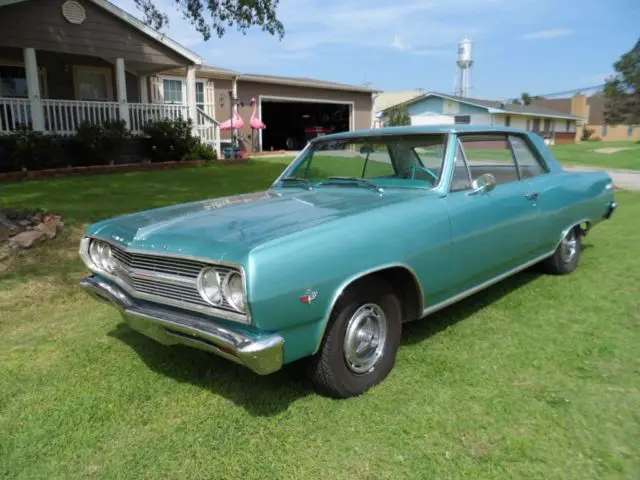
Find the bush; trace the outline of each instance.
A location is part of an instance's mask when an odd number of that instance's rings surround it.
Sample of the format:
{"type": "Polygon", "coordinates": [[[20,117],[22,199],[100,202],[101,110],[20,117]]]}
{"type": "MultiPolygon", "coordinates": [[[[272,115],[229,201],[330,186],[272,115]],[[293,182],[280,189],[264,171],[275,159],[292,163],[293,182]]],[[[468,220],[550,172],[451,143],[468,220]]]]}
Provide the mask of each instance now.
{"type": "Polygon", "coordinates": [[[107,120],[101,125],[93,124],[87,121],[80,124],[74,137],[75,148],[73,165],[90,165],[114,163],[116,157],[120,151],[125,141],[130,135],[123,120],[107,120]]]}
{"type": "Polygon", "coordinates": [[[36,132],[26,128],[21,128],[12,134],[0,136],[0,172],[36,170],[54,168],[65,166],[67,154],[63,137],[36,132]]]}
{"type": "Polygon", "coordinates": [[[600,142],[601,140],[601,138],[596,136],[597,137],[592,137],[587,141],[592,142],[600,142]]]}
{"type": "Polygon", "coordinates": [[[192,121],[179,119],[162,119],[164,120],[155,121],[148,123],[143,129],[144,133],[148,138],[151,162],[179,161],[190,157],[199,145],[199,139],[193,136],[192,129],[192,121]]]}
{"type": "Polygon", "coordinates": [[[581,138],[582,141],[588,141],[595,131],[594,129],[589,129],[589,128],[585,126],[582,131],[581,138]]]}
{"type": "Polygon", "coordinates": [[[213,162],[218,160],[217,154],[211,145],[206,144],[202,143],[198,138],[197,140],[197,144],[194,150],[189,155],[189,160],[203,160],[213,162]]]}

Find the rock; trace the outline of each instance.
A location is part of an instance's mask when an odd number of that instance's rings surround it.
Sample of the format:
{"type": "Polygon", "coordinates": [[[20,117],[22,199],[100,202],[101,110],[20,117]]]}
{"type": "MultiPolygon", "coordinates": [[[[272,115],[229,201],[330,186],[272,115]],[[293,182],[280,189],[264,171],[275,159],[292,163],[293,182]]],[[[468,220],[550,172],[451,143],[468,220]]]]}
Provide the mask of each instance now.
{"type": "Polygon", "coordinates": [[[57,231],[56,223],[53,217],[49,217],[43,222],[37,225],[34,230],[44,233],[49,239],[53,239],[56,235],[57,231]]]}
{"type": "Polygon", "coordinates": [[[54,216],[54,220],[57,228],[58,230],[62,230],[64,227],[64,223],[61,217],[59,216],[54,216]]]}
{"type": "Polygon", "coordinates": [[[9,245],[13,247],[28,248],[32,246],[35,243],[42,239],[43,236],[45,236],[45,232],[40,230],[31,230],[22,232],[10,238],[9,245]]]}
{"type": "Polygon", "coordinates": [[[25,228],[17,224],[0,213],[0,240],[4,237],[9,237],[17,234],[25,230],[25,228]]]}
{"type": "Polygon", "coordinates": [[[5,259],[9,258],[11,252],[10,251],[9,247],[5,246],[4,247],[0,247],[0,262],[5,260],[5,259]]]}
{"type": "Polygon", "coordinates": [[[32,224],[30,220],[22,219],[16,222],[19,226],[23,227],[27,227],[32,224]]]}

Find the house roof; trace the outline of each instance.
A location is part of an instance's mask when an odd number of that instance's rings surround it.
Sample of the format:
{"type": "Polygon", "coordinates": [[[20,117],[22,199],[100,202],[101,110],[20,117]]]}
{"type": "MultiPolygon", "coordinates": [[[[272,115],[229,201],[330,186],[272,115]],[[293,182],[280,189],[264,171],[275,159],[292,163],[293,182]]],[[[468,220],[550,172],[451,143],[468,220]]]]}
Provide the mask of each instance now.
{"type": "Polygon", "coordinates": [[[368,87],[356,85],[338,83],[334,82],[303,77],[293,77],[269,75],[245,73],[239,75],[240,80],[261,82],[264,83],[272,83],[296,86],[302,86],[347,91],[352,91],[370,93],[378,91],[368,87]]]}
{"type": "Polygon", "coordinates": [[[423,94],[423,89],[414,89],[412,90],[381,92],[374,98],[374,111],[377,112],[383,111],[392,106],[400,104],[419,96],[423,94]]]}
{"type": "MultiPolygon", "coordinates": [[[[197,65],[201,65],[204,61],[201,57],[170,38],[166,35],[148,26],[138,19],[107,0],[87,0],[109,12],[155,40],[161,43],[192,62],[197,65]]],[[[0,0],[0,8],[9,5],[24,2],[29,0],[0,0]]]]}
{"type": "MultiPolygon", "coordinates": [[[[526,115],[543,117],[582,120],[582,118],[566,113],[556,111],[534,104],[524,105],[505,103],[498,101],[444,94],[436,92],[428,92],[423,95],[416,97],[394,106],[405,106],[410,105],[429,97],[433,96],[487,109],[491,113],[500,113],[526,115]]],[[[393,108],[389,106],[386,110],[393,108]]]]}

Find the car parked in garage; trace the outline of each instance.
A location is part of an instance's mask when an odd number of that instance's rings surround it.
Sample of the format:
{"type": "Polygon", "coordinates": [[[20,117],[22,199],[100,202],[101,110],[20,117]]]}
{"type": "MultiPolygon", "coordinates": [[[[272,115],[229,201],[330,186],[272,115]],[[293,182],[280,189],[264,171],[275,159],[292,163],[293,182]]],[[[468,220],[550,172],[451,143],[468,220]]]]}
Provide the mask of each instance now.
{"type": "Polygon", "coordinates": [[[104,220],[89,227],[81,242],[80,255],[93,274],[81,282],[90,294],[115,306],[132,328],[164,344],[182,344],[206,350],[243,365],[260,374],[268,374],[295,360],[307,358],[310,376],[321,391],[340,398],[359,395],[384,379],[395,364],[403,323],[422,318],[537,263],[553,275],[574,272],[581,257],[581,238],[600,221],[610,218],[616,206],[611,178],[605,173],[569,173],[562,168],[538,135],[511,127],[449,126],[399,127],[334,134],[313,139],[266,191],[171,206],[104,220]]]}

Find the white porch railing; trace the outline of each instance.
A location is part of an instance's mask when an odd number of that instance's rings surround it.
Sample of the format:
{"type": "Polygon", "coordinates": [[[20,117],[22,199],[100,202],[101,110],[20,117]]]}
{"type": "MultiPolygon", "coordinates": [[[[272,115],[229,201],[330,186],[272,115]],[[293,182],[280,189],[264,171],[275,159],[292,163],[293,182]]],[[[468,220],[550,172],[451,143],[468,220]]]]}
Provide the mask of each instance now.
{"type": "Polygon", "coordinates": [[[138,134],[142,132],[144,126],[151,121],[163,119],[188,119],[188,105],[158,104],[136,103],[129,103],[130,126],[130,130],[134,133],[138,134]]]}
{"type": "MultiPolygon", "coordinates": [[[[42,99],[45,132],[63,135],[73,135],[81,124],[86,121],[95,124],[101,124],[109,120],[116,120],[120,118],[120,109],[118,102],[63,100],[42,99]]],[[[164,119],[187,119],[189,115],[189,109],[187,105],[128,103],[130,131],[135,134],[141,134],[145,125],[149,122],[164,119]]],[[[32,127],[31,104],[29,99],[5,97],[0,99],[0,134],[13,132],[21,126],[32,127]]],[[[220,134],[219,123],[198,107],[195,130],[203,142],[211,145],[218,150],[220,142],[220,134]]]]}
{"type": "Polygon", "coordinates": [[[21,126],[31,126],[31,108],[29,99],[19,98],[0,98],[0,133],[8,133],[16,130],[21,126]]]}
{"type": "Polygon", "coordinates": [[[45,99],[43,103],[45,126],[45,130],[52,133],[66,135],[70,135],[75,133],[77,129],[83,122],[87,121],[93,124],[101,124],[108,120],[117,120],[119,117],[119,104],[115,102],[91,101],[59,100],[55,100],[45,99]]]}

